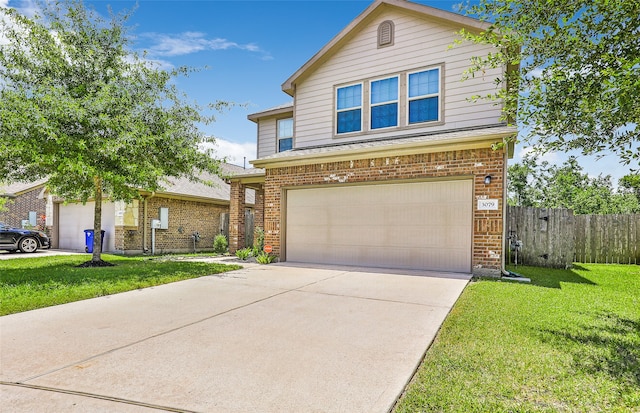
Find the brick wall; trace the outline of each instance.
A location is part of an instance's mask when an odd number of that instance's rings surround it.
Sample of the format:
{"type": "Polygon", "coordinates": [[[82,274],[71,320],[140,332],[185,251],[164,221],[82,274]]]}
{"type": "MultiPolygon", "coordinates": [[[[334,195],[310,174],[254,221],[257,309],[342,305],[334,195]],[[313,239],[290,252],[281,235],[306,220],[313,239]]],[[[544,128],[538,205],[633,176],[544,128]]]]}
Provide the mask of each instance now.
{"type": "Polygon", "coordinates": [[[10,226],[20,228],[23,220],[29,220],[29,211],[36,211],[37,219],[37,227],[43,231],[45,227],[45,223],[42,218],[46,213],[46,198],[42,199],[38,199],[39,195],[42,191],[42,187],[39,187],[23,193],[15,198],[8,199],[6,206],[5,204],[6,211],[0,211],[0,221],[10,226]]]}
{"type": "MultiPolygon", "coordinates": [[[[196,251],[212,250],[215,236],[220,233],[220,215],[225,212],[229,212],[229,206],[223,205],[154,196],[147,201],[147,240],[146,247],[151,253],[151,219],[159,219],[159,207],[165,207],[169,209],[168,230],[156,229],[156,254],[171,252],[193,252],[193,245],[192,234],[197,231],[200,235],[200,241],[196,243],[196,251]]],[[[138,229],[130,229],[116,226],[115,231],[116,250],[123,251],[127,253],[139,253],[143,251],[144,214],[143,202],[141,200],[139,210],[138,229]]]]}
{"type": "Polygon", "coordinates": [[[474,273],[482,275],[498,275],[501,267],[503,217],[502,203],[504,184],[503,179],[504,153],[487,149],[475,149],[393,157],[386,157],[266,169],[265,176],[264,222],[265,230],[265,244],[271,245],[275,254],[280,255],[280,238],[281,196],[283,187],[310,185],[328,185],[338,182],[359,183],[375,181],[385,181],[466,176],[474,176],[474,182],[473,217],[473,247],[472,262],[474,273]],[[476,200],[481,198],[500,199],[499,210],[483,211],[476,210],[476,200]],[[492,175],[491,185],[484,185],[485,175],[492,175]]]}
{"type": "Polygon", "coordinates": [[[229,252],[233,254],[239,249],[245,248],[245,213],[246,189],[244,185],[237,181],[232,181],[230,191],[230,204],[233,206],[230,210],[229,246],[229,252]]]}

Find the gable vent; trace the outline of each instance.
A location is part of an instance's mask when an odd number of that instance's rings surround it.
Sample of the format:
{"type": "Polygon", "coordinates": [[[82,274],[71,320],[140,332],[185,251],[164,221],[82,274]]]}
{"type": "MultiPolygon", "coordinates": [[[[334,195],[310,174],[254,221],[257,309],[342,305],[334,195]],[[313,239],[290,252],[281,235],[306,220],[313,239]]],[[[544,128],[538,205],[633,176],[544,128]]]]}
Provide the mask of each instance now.
{"type": "Polygon", "coordinates": [[[393,45],[394,37],[394,25],[392,21],[388,20],[381,23],[378,28],[378,47],[385,47],[393,45]]]}

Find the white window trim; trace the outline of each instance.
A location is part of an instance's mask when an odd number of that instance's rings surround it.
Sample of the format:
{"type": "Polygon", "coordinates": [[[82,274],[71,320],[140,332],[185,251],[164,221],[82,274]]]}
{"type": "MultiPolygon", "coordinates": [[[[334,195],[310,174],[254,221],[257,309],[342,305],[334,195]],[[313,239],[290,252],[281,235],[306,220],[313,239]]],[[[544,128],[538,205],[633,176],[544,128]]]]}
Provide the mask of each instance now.
{"type": "Polygon", "coordinates": [[[292,149],[293,149],[294,127],[294,118],[292,117],[288,117],[286,118],[281,118],[276,120],[276,153],[280,153],[280,140],[285,139],[292,139],[292,149]],[[290,136],[280,136],[280,121],[291,120],[292,126],[292,132],[290,136]]]}
{"type": "Polygon", "coordinates": [[[334,101],[335,113],[335,119],[334,132],[335,136],[345,136],[353,134],[358,134],[364,132],[364,123],[365,119],[364,104],[365,101],[364,96],[364,82],[357,82],[336,86],[335,87],[335,97],[334,101]],[[360,106],[356,106],[344,109],[338,109],[338,90],[358,85],[362,86],[361,87],[361,101],[360,106]],[[360,129],[356,131],[338,133],[337,128],[338,130],[338,113],[354,110],[356,109],[360,109],[361,116],[360,117],[360,129]]]}
{"type": "Polygon", "coordinates": [[[331,136],[336,139],[360,135],[364,136],[383,132],[388,132],[394,129],[400,131],[425,127],[430,127],[444,124],[445,114],[443,104],[446,91],[443,82],[445,70],[445,62],[439,62],[431,65],[408,70],[389,73],[375,77],[362,79],[357,81],[343,84],[334,85],[333,131],[331,136]],[[398,77],[398,121],[396,126],[372,129],[370,128],[371,122],[371,83],[377,80],[389,79],[394,77],[398,77]],[[409,75],[432,70],[438,70],[438,82],[439,88],[438,93],[409,98],[409,75]],[[433,120],[415,123],[409,123],[409,102],[414,100],[423,99],[429,97],[438,97],[438,103],[437,119],[433,120]],[[337,111],[337,90],[343,88],[361,84],[361,106],[337,111]],[[351,109],[361,109],[361,123],[359,131],[337,133],[337,113],[351,109]]]}
{"type": "Polygon", "coordinates": [[[406,73],[406,125],[409,126],[421,125],[441,122],[442,114],[441,106],[442,92],[443,85],[442,84],[442,65],[438,65],[411,71],[406,73]],[[422,95],[414,97],[409,97],[410,85],[410,75],[412,74],[430,71],[438,69],[438,93],[422,95]],[[409,105],[411,101],[423,99],[431,97],[437,97],[438,104],[437,119],[428,121],[412,123],[409,122],[410,113],[409,112],[409,105]]]}
{"type": "Polygon", "coordinates": [[[369,130],[372,131],[389,130],[387,129],[398,128],[400,125],[400,80],[400,73],[395,75],[387,76],[373,79],[369,80],[369,89],[368,104],[369,108],[368,113],[368,118],[369,130]],[[397,96],[396,100],[383,102],[374,104],[371,102],[372,96],[371,89],[372,91],[372,83],[377,81],[391,79],[396,78],[398,83],[397,96]],[[390,104],[395,103],[397,104],[397,108],[396,125],[382,128],[373,128],[371,124],[373,119],[371,115],[373,107],[390,104]]]}

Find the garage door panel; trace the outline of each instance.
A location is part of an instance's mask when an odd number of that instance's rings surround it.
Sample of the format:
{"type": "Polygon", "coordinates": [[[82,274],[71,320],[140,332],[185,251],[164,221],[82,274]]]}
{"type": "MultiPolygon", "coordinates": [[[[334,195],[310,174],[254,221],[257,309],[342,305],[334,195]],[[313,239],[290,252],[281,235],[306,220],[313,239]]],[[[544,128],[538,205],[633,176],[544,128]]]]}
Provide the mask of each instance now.
{"type": "Polygon", "coordinates": [[[293,261],[403,268],[430,269],[471,272],[472,180],[447,181],[330,187],[290,190],[287,195],[286,224],[286,260],[293,261]]]}
{"type": "MultiPolygon", "coordinates": [[[[93,228],[94,222],[94,202],[87,202],[87,204],[61,204],[59,211],[59,225],[58,230],[59,244],[59,248],[80,251],[84,251],[85,245],[85,239],[84,230],[93,228]]],[[[103,251],[115,251],[115,240],[113,234],[113,229],[115,225],[115,204],[112,202],[103,202],[102,209],[102,227],[105,231],[103,251]]]]}

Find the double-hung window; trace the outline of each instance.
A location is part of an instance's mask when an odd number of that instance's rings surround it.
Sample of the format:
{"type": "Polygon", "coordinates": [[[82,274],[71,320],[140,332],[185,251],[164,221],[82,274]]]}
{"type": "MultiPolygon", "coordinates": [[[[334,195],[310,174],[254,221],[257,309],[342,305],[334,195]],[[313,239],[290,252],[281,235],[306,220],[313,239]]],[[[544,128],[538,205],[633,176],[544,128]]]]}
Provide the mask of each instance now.
{"type": "Polygon", "coordinates": [[[398,76],[385,79],[377,80],[370,82],[370,111],[371,129],[377,129],[398,126],[398,76]]]}
{"type": "Polygon", "coordinates": [[[339,134],[354,132],[358,132],[362,130],[362,83],[349,86],[337,88],[336,100],[337,120],[336,131],[339,134]]]}
{"type": "Polygon", "coordinates": [[[408,123],[412,124],[425,122],[438,121],[440,110],[439,106],[440,92],[440,71],[438,67],[433,69],[408,74],[408,123]]]}
{"type": "Polygon", "coordinates": [[[287,118],[285,119],[279,119],[277,122],[278,149],[278,153],[292,149],[293,137],[293,118],[287,118]]]}

